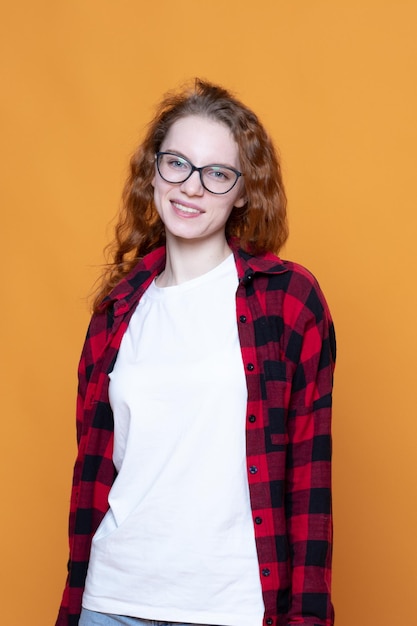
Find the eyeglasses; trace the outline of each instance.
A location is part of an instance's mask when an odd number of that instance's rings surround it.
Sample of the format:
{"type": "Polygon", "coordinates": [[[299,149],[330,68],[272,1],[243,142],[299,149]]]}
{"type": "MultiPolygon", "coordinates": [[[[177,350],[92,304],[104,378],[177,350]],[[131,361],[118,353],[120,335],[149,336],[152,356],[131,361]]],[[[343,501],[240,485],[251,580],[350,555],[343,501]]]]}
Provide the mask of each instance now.
{"type": "Polygon", "coordinates": [[[237,170],[227,166],[215,164],[208,165],[201,167],[196,167],[187,159],[175,153],[167,152],[158,152],[155,156],[158,171],[162,179],[170,183],[177,184],[182,183],[189,179],[196,170],[199,174],[201,183],[204,188],[211,193],[216,194],[224,194],[230,191],[236,184],[238,180],[243,174],[237,170]]]}

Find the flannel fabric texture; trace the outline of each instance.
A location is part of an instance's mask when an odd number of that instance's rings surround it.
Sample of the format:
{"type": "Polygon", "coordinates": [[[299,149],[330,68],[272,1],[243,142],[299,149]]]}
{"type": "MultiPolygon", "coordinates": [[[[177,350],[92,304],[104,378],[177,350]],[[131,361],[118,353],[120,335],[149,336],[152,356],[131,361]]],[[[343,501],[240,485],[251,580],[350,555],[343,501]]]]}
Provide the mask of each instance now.
{"type": "MultiPolygon", "coordinates": [[[[300,265],[280,259],[271,253],[254,256],[244,251],[234,242],[229,242],[233,250],[239,278],[236,300],[237,322],[248,392],[246,428],[248,478],[260,577],[265,608],[264,626],[333,626],[334,614],[330,596],[332,537],[331,485],[331,401],[335,355],[335,340],[333,324],[325,299],[314,277],[300,265]]],[[[116,475],[112,460],[113,444],[113,417],[108,397],[108,373],[112,371],[121,341],[132,314],[145,290],[165,265],[165,248],[158,248],[140,261],[103,301],[98,312],[92,317],[79,364],[79,384],[77,404],[77,429],[78,453],[74,470],[70,509],[69,534],[70,555],[67,580],[56,626],[78,626],[92,537],[108,509],[108,494],[116,475]]],[[[206,323],[211,323],[208,311],[206,323]]]]}

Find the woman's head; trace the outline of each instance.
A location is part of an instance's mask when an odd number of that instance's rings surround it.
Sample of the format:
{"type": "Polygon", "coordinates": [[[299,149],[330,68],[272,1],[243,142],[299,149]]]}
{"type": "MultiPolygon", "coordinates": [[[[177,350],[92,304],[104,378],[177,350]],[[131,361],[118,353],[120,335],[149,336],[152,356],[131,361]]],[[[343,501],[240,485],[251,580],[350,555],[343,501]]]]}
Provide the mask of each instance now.
{"type": "Polygon", "coordinates": [[[226,237],[237,237],[242,247],[254,253],[269,251],[278,252],[288,236],[286,216],[286,200],[279,163],[271,140],[255,114],[226,90],[221,87],[196,78],[192,83],[179,91],[168,93],[158,106],[154,117],[150,123],[143,141],[131,158],[129,175],[123,193],[123,208],[116,230],[116,239],[113,249],[114,265],[107,280],[109,289],[132,267],[135,261],[165,241],[164,226],[155,208],[153,180],[156,172],[155,157],[170,129],[176,121],[190,116],[206,118],[227,127],[237,145],[246,201],[233,209],[226,224],[226,237]]]}
{"type": "Polygon", "coordinates": [[[196,115],[189,115],[178,119],[172,123],[157,153],[157,165],[152,183],[154,187],[154,205],[163,223],[168,247],[174,240],[183,241],[204,242],[205,250],[210,249],[213,255],[227,250],[225,230],[232,212],[245,205],[246,197],[240,163],[238,147],[228,127],[206,116],[196,115]]]}
{"type": "Polygon", "coordinates": [[[169,93],[161,102],[151,123],[143,143],[133,157],[131,163],[131,173],[125,195],[126,200],[135,182],[146,192],[150,203],[152,203],[153,191],[151,184],[155,166],[155,154],[159,151],[164,138],[175,121],[188,116],[203,116],[223,124],[229,128],[239,148],[239,155],[247,200],[244,207],[232,212],[226,230],[227,236],[238,236],[243,246],[258,251],[272,250],[277,252],[286,240],[288,234],[286,219],[286,201],[280,168],[272,142],[255,114],[222,87],[196,79],[191,85],[180,91],[169,93]]]}

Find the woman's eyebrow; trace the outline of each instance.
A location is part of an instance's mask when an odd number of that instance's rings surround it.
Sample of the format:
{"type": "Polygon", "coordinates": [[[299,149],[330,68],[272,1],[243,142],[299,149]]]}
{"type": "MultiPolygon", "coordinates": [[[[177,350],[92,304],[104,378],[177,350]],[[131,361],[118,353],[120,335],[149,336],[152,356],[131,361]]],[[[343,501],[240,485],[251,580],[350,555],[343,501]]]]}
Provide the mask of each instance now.
{"type": "MultiPolygon", "coordinates": [[[[194,165],[190,158],[180,151],[175,149],[166,148],[161,152],[168,152],[179,156],[183,158],[194,165]]],[[[235,170],[236,166],[219,161],[211,161],[211,162],[201,166],[202,167],[211,166],[213,165],[227,167],[235,170]]]]}

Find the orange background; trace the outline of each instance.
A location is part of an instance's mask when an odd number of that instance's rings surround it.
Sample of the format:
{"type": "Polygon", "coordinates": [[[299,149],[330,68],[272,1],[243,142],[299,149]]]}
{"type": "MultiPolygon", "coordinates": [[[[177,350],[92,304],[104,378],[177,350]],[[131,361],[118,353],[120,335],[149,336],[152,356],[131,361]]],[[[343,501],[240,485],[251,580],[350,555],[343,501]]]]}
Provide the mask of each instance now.
{"type": "Polygon", "coordinates": [[[417,436],[415,400],[416,298],[417,2],[400,0],[226,0],[222,2],[117,0],[18,0],[3,4],[0,38],[2,71],[1,128],[1,247],[2,255],[1,392],[3,416],[1,514],[1,622],[10,626],[43,626],[53,624],[65,577],[67,509],[75,445],[74,409],[76,366],[89,315],[86,298],[103,259],[102,250],[112,231],[109,225],[117,210],[128,159],[161,93],[195,74],[226,85],[257,111],[280,148],[289,200],[291,237],[282,255],[305,264],[317,275],[329,301],[337,327],[339,347],[334,416],[334,491],[335,515],[334,598],[338,626],[388,626],[417,623],[415,616],[417,525],[415,449],[417,436]]]}

